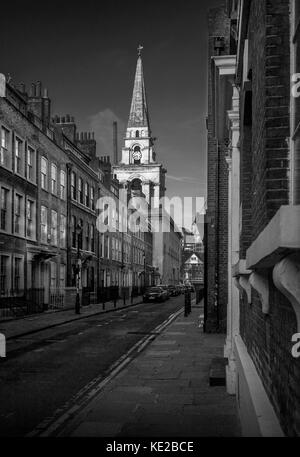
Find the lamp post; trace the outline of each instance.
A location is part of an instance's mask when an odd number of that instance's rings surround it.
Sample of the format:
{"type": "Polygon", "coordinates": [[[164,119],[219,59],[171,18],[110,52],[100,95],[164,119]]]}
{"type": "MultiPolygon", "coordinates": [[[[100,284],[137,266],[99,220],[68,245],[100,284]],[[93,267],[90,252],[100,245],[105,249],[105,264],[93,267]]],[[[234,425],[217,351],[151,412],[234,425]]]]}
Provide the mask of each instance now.
{"type": "Polygon", "coordinates": [[[80,275],[81,265],[80,252],[79,243],[80,237],[82,234],[82,228],[80,224],[77,224],[76,228],[77,238],[77,257],[76,262],[77,260],[76,271],[76,295],[75,308],[75,312],[76,314],[80,314],[80,296],[79,292],[80,280],[80,275]]]}

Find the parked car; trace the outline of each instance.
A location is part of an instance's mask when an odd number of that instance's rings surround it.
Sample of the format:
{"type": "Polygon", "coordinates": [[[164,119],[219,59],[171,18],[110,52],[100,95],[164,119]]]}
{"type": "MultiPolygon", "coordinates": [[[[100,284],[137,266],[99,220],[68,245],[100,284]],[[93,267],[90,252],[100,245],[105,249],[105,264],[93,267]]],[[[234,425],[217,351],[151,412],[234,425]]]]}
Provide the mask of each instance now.
{"type": "Polygon", "coordinates": [[[183,291],[182,285],[178,284],[180,285],[176,285],[176,287],[178,295],[180,295],[184,292],[183,291]]]}
{"type": "Polygon", "coordinates": [[[169,290],[169,286],[168,285],[160,284],[159,283],[159,287],[163,288],[163,290],[165,290],[167,294],[168,300],[170,296],[171,295],[169,290]]]}
{"type": "Polygon", "coordinates": [[[171,296],[178,296],[181,292],[178,286],[174,285],[169,285],[168,288],[169,292],[171,296]]]}
{"type": "Polygon", "coordinates": [[[167,292],[161,287],[157,286],[155,287],[151,287],[145,291],[144,295],[143,296],[143,301],[145,302],[154,301],[158,301],[162,302],[167,300],[169,298],[167,292]]]}
{"type": "Polygon", "coordinates": [[[186,284],[185,286],[185,290],[189,291],[190,292],[195,292],[195,289],[193,285],[191,284],[186,284]]]}

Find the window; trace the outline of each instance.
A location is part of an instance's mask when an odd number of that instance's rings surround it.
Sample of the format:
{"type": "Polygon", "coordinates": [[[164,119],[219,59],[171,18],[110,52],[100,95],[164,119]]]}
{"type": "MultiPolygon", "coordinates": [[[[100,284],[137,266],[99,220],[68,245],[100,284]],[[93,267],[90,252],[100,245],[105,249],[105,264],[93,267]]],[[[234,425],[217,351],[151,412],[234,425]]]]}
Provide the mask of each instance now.
{"type": "Polygon", "coordinates": [[[66,266],[64,264],[60,264],[60,268],[59,285],[60,289],[64,289],[65,288],[66,278],[66,266]]]}
{"type": "Polygon", "coordinates": [[[95,210],[95,191],[94,187],[91,187],[90,189],[90,193],[91,209],[94,210],[95,210]]]}
{"type": "Polygon", "coordinates": [[[72,172],[71,175],[71,196],[73,200],[76,200],[76,176],[75,172],[72,172]]]}
{"type": "Polygon", "coordinates": [[[20,174],[22,174],[23,170],[22,171],[23,152],[23,141],[17,137],[15,139],[15,173],[20,174]]]}
{"type": "Polygon", "coordinates": [[[21,270],[22,264],[22,260],[23,259],[15,257],[17,258],[14,258],[14,290],[19,292],[22,287],[22,282],[21,284],[22,279],[22,275],[23,277],[21,270]]]}
{"type": "Polygon", "coordinates": [[[45,206],[41,206],[41,242],[46,243],[47,243],[48,227],[48,220],[47,209],[45,206]]]}
{"type": "Polygon", "coordinates": [[[103,240],[104,242],[104,253],[103,257],[105,258],[109,258],[108,249],[109,251],[109,238],[108,236],[104,236],[103,240]]]}
{"type": "Polygon", "coordinates": [[[136,132],[135,137],[138,138],[139,138],[139,132],[137,129],[136,132]]]}
{"type": "Polygon", "coordinates": [[[1,129],[1,139],[0,160],[0,165],[4,166],[8,168],[11,168],[11,162],[10,141],[10,131],[6,129],[6,128],[2,126],[1,129]]]}
{"type": "Polygon", "coordinates": [[[72,216],[72,228],[71,237],[72,247],[75,248],[76,248],[76,217],[74,216],[72,216]]]}
{"type": "Polygon", "coordinates": [[[23,204],[23,199],[22,195],[16,193],[15,195],[15,199],[14,218],[14,233],[17,234],[21,235],[23,230],[22,222],[23,222],[22,218],[23,204]]]}
{"type": "Polygon", "coordinates": [[[66,246],[66,216],[65,216],[61,214],[60,219],[60,247],[65,248],[66,246]]]}
{"type": "Polygon", "coordinates": [[[35,238],[35,202],[29,199],[27,199],[26,218],[26,236],[29,238],[35,238]]]}
{"type": "Polygon", "coordinates": [[[57,193],[57,167],[56,165],[52,163],[51,166],[51,193],[56,195],[57,193]]]}
{"type": "Polygon", "coordinates": [[[90,235],[91,249],[90,249],[93,253],[95,250],[95,228],[93,224],[91,224],[90,227],[90,235]]]}
{"type": "Polygon", "coordinates": [[[105,238],[103,233],[101,233],[100,236],[100,257],[102,257],[103,259],[104,255],[104,246],[105,238]]]}
{"type": "MultiPolygon", "coordinates": [[[[291,136],[292,140],[291,155],[291,184],[290,188],[291,192],[291,203],[295,205],[300,204],[300,96],[298,95],[291,98],[291,136]]],[[[298,0],[293,0],[293,5],[292,18],[293,16],[292,33],[292,50],[291,54],[292,70],[292,74],[296,74],[299,75],[300,71],[300,5],[298,0]]],[[[300,81],[298,77],[296,81],[300,81]]]]}
{"type": "Polygon", "coordinates": [[[55,289],[57,286],[57,265],[55,262],[51,261],[50,262],[50,287],[51,289],[55,289]]]}
{"type": "Polygon", "coordinates": [[[0,255],[0,294],[3,295],[8,295],[10,286],[9,281],[10,276],[9,271],[9,256],[4,255],[0,255]]]}
{"type": "Polygon", "coordinates": [[[141,155],[140,147],[135,145],[133,154],[134,164],[139,164],[141,163],[141,159],[142,153],[141,155]]]}
{"type": "Polygon", "coordinates": [[[46,158],[44,157],[42,157],[41,160],[41,185],[42,189],[47,190],[48,188],[47,182],[48,166],[48,162],[46,158]]]}
{"type": "Polygon", "coordinates": [[[9,215],[8,211],[9,203],[8,201],[9,197],[9,190],[3,187],[1,187],[1,192],[0,199],[1,197],[0,203],[1,207],[0,220],[0,229],[6,231],[8,231],[8,223],[9,225],[8,219],[9,215]]]}
{"type": "Polygon", "coordinates": [[[57,213],[55,210],[51,210],[51,244],[57,246],[57,213]]]}
{"type": "Polygon", "coordinates": [[[85,204],[88,208],[89,206],[89,184],[87,183],[85,183],[85,204]]]}
{"type": "Polygon", "coordinates": [[[64,200],[65,200],[66,196],[66,174],[62,169],[60,172],[60,198],[64,200]]]}
{"type": "Polygon", "coordinates": [[[29,146],[28,145],[27,152],[27,179],[31,181],[35,181],[34,172],[34,163],[35,153],[34,149],[29,146]]]}
{"type": "Polygon", "coordinates": [[[81,227],[81,231],[78,234],[78,245],[80,250],[84,249],[83,248],[83,220],[81,219],[79,219],[79,226],[81,227]]]}
{"type": "Polygon", "coordinates": [[[86,225],[86,250],[89,251],[90,247],[90,225],[88,222],[86,225]]]}
{"type": "Polygon", "coordinates": [[[78,198],[80,203],[82,204],[84,203],[83,200],[83,182],[82,178],[79,178],[78,183],[78,198]]]}
{"type": "Polygon", "coordinates": [[[112,251],[112,260],[115,260],[115,239],[113,236],[111,241],[112,251]]]}

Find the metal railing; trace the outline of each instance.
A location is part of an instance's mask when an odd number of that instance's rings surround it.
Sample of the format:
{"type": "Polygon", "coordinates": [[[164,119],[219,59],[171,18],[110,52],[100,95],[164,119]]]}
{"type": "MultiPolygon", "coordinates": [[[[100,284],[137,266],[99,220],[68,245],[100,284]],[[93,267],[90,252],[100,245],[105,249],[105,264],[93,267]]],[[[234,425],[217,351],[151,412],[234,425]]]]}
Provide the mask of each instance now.
{"type": "Polygon", "coordinates": [[[60,309],[64,308],[65,300],[65,291],[64,289],[56,288],[52,288],[50,289],[49,300],[49,309],[60,309]]]}
{"type": "Polygon", "coordinates": [[[45,310],[44,303],[44,288],[34,288],[29,290],[13,289],[0,290],[0,318],[9,318],[20,317],[32,314],[41,313],[45,310]]]}

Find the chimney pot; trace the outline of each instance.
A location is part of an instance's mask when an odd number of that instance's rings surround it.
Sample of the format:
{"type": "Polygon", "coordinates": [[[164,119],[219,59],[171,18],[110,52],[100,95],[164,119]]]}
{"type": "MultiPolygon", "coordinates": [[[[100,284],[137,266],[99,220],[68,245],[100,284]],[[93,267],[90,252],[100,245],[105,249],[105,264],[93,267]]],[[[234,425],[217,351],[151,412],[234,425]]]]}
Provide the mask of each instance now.
{"type": "Polygon", "coordinates": [[[26,84],[22,83],[20,85],[20,91],[21,93],[25,93],[26,89],[25,90],[25,85],[26,84]]]}
{"type": "Polygon", "coordinates": [[[41,97],[41,81],[37,81],[36,86],[36,91],[35,93],[36,97],[41,97]]]}
{"type": "Polygon", "coordinates": [[[34,97],[35,95],[35,84],[33,83],[31,83],[30,92],[30,97],[34,97]]]}
{"type": "Polygon", "coordinates": [[[75,121],[74,117],[72,115],[71,120],[71,122],[74,123],[75,121]]]}
{"type": "Polygon", "coordinates": [[[48,98],[48,89],[46,88],[44,88],[43,93],[43,98],[48,98]]]}

